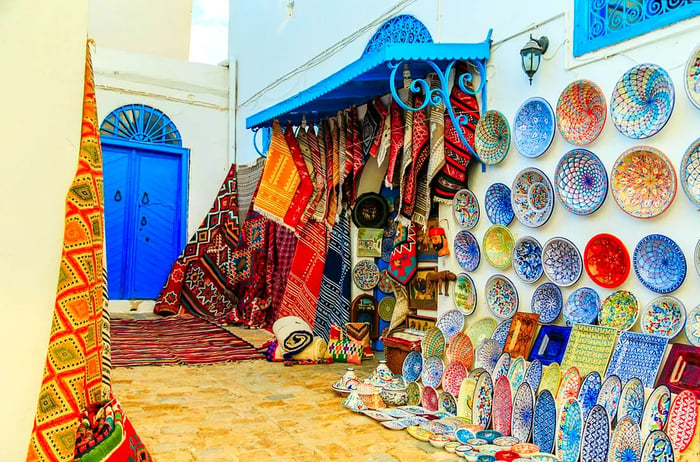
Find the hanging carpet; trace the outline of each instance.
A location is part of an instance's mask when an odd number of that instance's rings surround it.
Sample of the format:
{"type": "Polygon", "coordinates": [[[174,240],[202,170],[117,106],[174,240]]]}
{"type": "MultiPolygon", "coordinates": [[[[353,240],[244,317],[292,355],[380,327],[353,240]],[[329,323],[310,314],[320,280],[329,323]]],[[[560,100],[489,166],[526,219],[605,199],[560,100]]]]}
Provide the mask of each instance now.
{"type": "Polygon", "coordinates": [[[238,210],[239,218],[239,223],[243,224],[244,222],[262,173],[265,159],[264,157],[258,157],[255,162],[245,165],[238,165],[236,174],[238,210]]]}
{"type": "MultiPolygon", "coordinates": [[[[412,122],[412,160],[402,180],[402,186],[403,190],[400,214],[405,225],[413,220],[413,216],[416,206],[416,200],[418,198],[419,181],[424,174],[423,179],[427,178],[427,174],[423,169],[427,169],[427,163],[430,156],[430,146],[429,142],[430,136],[428,118],[425,110],[414,111],[412,122]]],[[[423,103],[424,99],[422,95],[416,95],[414,98],[414,107],[420,107],[423,103]]],[[[425,208],[425,204],[421,208],[422,213],[425,208]]]]}
{"type": "Polygon", "coordinates": [[[271,304],[267,325],[271,325],[272,322],[280,317],[280,311],[284,294],[295,253],[298,239],[294,233],[286,228],[270,222],[271,231],[270,235],[274,244],[269,246],[269,252],[267,262],[271,265],[274,276],[272,280],[272,285],[271,304]]]}
{"type": "Polygon", "coordinates": [[[303,226],[306,222],[305,211],[313,193],[314,187],[301,150],[293,131],[290,121],[285,128],[284,138],[289,148],[298,173],[300,178],[299,186],[296,191],[285,216],[284,222],[290,229],[295,230],[299,227],[303,226]]]}

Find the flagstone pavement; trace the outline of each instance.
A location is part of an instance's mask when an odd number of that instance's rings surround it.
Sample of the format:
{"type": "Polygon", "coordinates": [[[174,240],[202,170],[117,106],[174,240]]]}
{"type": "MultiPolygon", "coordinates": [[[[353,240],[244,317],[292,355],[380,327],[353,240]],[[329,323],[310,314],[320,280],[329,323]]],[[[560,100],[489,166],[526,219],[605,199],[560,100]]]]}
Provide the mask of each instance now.
{"type": "MultiPolygon", "coordinates": [[[[158,366],[115,368],[112,374],[113,390],[154,459],[159,462],[280,461],[361,461],[376,462],[461,460],[457,456],[412,438],[404,431],[390,431],[365,415],[352,413],[342,405],[342,399],[329,386],[344,373],[347,364],[286,366],[261,360],[202,366],[158,366]]],[[[676,461],[687,462],[700,460],[699,430],[691,447],[676,461]]],[[[258,346],[269,333],[234,329],[236,333],[258,346]]],[[[378,363],[374,358],[354,367],[359,378],[367,377],[378,363]]]]}

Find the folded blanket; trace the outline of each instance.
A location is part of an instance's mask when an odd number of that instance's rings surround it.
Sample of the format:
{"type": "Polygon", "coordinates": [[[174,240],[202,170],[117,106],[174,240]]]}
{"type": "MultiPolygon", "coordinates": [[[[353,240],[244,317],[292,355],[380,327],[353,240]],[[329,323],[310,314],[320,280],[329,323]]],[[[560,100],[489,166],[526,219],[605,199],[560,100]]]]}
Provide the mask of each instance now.
{"type": "Polygon", "coordinates": [[[300,352],[292,356],[292,359],[297,360],[319,360],[327,358],[327,342],[321,337],[314,337],[312,343],[310,344],[300,352]]]}
{"type": "Polygon", "coordinates": [[[273,325],[272,328],[279,344],[284,350],[283,357],[287,359],[300,352],[312,343],[314,337],[310,326],[301,318],[294,316],[286,316],[278,319],[273,325]]]}

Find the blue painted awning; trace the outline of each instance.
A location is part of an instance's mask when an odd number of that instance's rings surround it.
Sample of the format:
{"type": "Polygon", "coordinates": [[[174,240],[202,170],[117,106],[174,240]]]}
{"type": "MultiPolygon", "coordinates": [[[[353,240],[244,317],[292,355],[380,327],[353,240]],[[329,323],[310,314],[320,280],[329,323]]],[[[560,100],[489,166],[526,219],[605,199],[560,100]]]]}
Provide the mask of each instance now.
{"type": "MultiPolygon", "coordinates": [[[[389,64],[402,62],[408,65],[412,79],[422,79],[435,70],[427,61],[431,61],[443,69],[450,63],[458,60],[485,63],[490,57],[490,33],[483,42],[462,44],[444,43],[386,43],[378,50],[368,53],[316,84],[281,102],[246,118],[246,128],[269,127],[274,119],[279,119],[282,124],[290,121],[295,125],[299,125],[303,116],[310,120],[316,121],[333,116],[348,107],[362,105],[372,98],[390,93],[392,69],[389,64]]],[[[403,87],[402,69],[395,73],[395,88],[403,87]]]]}

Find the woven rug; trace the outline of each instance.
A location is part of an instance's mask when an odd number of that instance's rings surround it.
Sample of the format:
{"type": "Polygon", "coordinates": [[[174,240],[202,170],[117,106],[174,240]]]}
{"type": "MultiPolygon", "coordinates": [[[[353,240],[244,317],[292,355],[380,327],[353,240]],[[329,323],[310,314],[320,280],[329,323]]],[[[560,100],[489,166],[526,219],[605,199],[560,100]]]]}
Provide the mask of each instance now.
{"type": "Polygon", "coordinates": [[[113,340],[112,345],[112,367],[159,365],[188,365],[209,364],[257,359],[263,359],[264,355],[249,343],[220,327],[199,317],[186,315],[149,319],[112,319],[113,340]]]}

